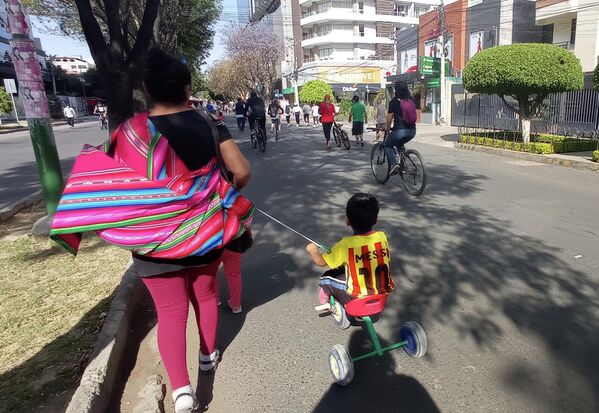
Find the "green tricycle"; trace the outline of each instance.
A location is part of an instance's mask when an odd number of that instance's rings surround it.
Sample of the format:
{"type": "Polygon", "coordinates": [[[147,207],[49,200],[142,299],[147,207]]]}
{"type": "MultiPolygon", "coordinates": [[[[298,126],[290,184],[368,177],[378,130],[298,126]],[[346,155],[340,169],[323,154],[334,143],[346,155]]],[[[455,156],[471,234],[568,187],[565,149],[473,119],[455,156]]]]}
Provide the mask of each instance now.
{"type": "Polygon", "coordinates": [[[329,364],[330,370],[336,384],[344,386],[350,383],[354,376],[354,370],[353,363],[362,360],[375,356],[382,356],[386,352],[402,347],[408,355],[417,358],[424,356],[427,350],[427,337],[425,331],[421,325],[414,321],[407,322],[401,326],[399,334],[399,341],[386,347],[382,347],[375,329],[372,317],[381,313],[384,309],[387,299],[387,294],[379,294],[351,300],[344,306],[331,295],[329,303],[322,306],[317,306],[316,310],[328,310],[333,317],[337,325],[342,329],[348,329],[352,324],[352,320],[361,325],[367,331],[374,350],[370,352],[352,358],[345,346],[338,344],[331,347],[329,351],[329,364]]]}

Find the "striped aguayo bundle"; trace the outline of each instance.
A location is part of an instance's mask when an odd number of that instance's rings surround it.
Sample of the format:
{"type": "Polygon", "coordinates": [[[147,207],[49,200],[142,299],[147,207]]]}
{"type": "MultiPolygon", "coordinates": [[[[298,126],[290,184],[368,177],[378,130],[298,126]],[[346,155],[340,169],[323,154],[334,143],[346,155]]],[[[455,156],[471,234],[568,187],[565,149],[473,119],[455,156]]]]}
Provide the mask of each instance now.
{"type": "Polygon", "coordinates": [[[106,144],[98,148],[86,145],[76,160],[61,199],[52,224],[51,237],[75,255],[83,232],[93,230],[107,242],[130,250],[138,254],[158,258],[175,259],[203,255],[212,250],[224,247],[227,243],[243,234],[250,226],[254,209],[251,202],[239,194],[235,188],[221,176],[219,165],[215,158],[201,170],[189,171],[170,147],[167,140],[156,129],[146,114],[139,114],[120,125],[106,144]]]}

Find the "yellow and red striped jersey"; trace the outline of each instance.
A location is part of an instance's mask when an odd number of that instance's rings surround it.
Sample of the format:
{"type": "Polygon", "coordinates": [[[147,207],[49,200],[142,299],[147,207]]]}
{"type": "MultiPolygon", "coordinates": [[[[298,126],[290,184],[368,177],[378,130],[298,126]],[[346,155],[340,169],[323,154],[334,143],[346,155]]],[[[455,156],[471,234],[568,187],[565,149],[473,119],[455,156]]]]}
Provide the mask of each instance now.
{"type": "Polygon", "coordinates": [[[383,231],[374,231],[367,234],[350,236],[342,239],[332,248],[331,252],[323,254],[323,258],[329,267],[337,268],[343,265],[346,273],[347,293],[353,297],[360,298],[365,296],[393,292],[394,286],[390,271],[390,253],[387,238],[383,231]]]}

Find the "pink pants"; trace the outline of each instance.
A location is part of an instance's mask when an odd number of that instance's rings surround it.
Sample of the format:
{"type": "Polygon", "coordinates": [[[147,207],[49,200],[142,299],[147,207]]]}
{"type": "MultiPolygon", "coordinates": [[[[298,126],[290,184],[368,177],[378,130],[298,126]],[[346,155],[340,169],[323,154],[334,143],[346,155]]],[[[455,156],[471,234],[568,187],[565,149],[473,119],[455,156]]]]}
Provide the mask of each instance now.
{"type": "MultiPolygon", "coordinates": [[[[242,288],[241,273],[241,263],[242,253],[232,251],[225,249],[223,252],[222,258],[226,280],[230,293],[231,306],[238,307],[241,305],[241,292],[242,288]]],[[[217,284],[217,297],[218,295],[218,282],[217,284]]]]}
{"type": "Polygon", "coordinates": [[[142,278],[152,297],[156,308],[158,320],[158,345],[161,357],[168,375],[172,388],[176,389],[190,384],[186,358],[186,329],[190,300],[194,308],[200,337],[200,350],[202,354],[209,355],[214,352],[217,330],[218,316],[217,301],[215,292],[216,276],[220,261],[220,260],[207,266],[190,268],[180,271],[159,276],[142,278]]]}

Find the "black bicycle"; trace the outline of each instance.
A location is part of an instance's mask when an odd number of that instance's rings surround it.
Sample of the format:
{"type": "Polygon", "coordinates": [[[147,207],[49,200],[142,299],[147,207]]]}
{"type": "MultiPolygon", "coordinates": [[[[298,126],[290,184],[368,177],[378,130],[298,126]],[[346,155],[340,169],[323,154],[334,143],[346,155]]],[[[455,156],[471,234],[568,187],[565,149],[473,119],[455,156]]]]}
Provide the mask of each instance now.
{"type": "Polygon", "coordinates": [[[252,131],[250,136],[252,149],[256,149],[256,147],[259,147],[260,151],[264,153],[266,148],[266,133],[264,129],[259,126],[253,130],[252,131]]]}
{"type": "Polygon", "coordinates": [[[108,129],[108,124],[107,117],[103,115],[100,115],[100,122],[101,130],[108,129]]]}
{"type": "Polygon", "coordinates": [[[386,138],[382,141],[374,144],[371,154],[371,166],[372,172],[376,181],[381,184],[385,184],[392,175],[400,175],[404,189],[410,194],[416,196],[422,194],[426,186],[427,180],[427,173],[421,155],[418,151],[411,149],[406,150],[403,146],[401,148],[393,147],[393,149],[397,162],[393,163],[388,162],[384,146],[386,138]]]}
{"type": "Polygon", "coordinates": [[[335,122],[333,124],[333,134],[334,140],[337,146],[340,147],[342,143],[346,149],[349,150],[351,146],[349,137],[346,131],[342,129],[342,124],[335,122]]]}

